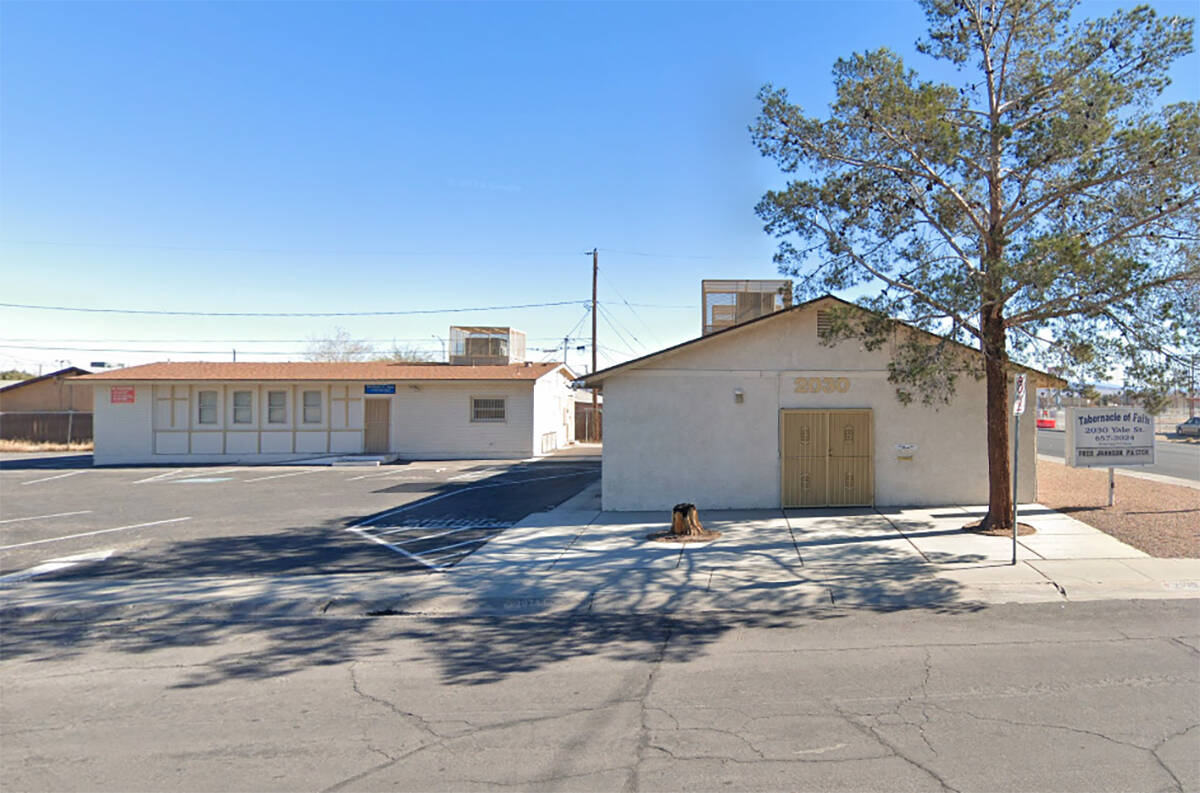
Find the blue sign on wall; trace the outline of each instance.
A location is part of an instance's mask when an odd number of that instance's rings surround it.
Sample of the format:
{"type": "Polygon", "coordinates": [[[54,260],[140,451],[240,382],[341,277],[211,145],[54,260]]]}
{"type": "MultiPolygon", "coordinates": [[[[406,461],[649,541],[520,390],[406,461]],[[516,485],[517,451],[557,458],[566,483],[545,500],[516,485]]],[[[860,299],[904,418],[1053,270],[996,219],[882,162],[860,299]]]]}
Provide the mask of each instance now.
{"type": "Polygon", "coordinates": [[[395,384],[364,384],[364,394],[396,394],[396,388],[395,384]]]}

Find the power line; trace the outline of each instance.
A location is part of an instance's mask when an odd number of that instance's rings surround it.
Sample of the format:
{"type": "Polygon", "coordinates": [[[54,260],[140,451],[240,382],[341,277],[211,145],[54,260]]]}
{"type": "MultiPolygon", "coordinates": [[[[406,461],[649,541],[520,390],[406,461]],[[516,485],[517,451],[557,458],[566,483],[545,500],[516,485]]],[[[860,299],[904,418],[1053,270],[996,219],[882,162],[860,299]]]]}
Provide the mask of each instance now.
{"type": "Polygon", "coordinates": [[[608,312],[602,311],[600,315],[609,327],[616,335],[619,340],[625,345],[629,353],[630,354],[636,357],[638,353],[634,351],[632,346],[622,333],[617,328],[609,318],[608,312]]]}
{"type": "Polygon", "coordinates": [[[653,332],[649,326],[612,282],[602,270],[601,275],[604,279],[634,316],[649,330],[653,332]]]}
{"type": "MultiPolygon", "coordinates": [[[[40,346],[28,346],[6,345],[0,344],[0,349],[5,350],[91,352],[135,353],[144,354],[201,354],[205,355],[228,354],[228,349],[187,350],[183,349],[150,349],[116,348],[40,346]]],[[[270,350],[246,350],[245,352],[255,355],[305,355],[307,350],[274,351],[270,350]]],[[[419,351],[440,351],[441,347],[415,347],[419,351]]]]}
{"type": "Polygon", "coordinates": [[[629,303],[628,306],[633,306],[650,308],[673,309],[678,309],[695,310],[699,308],[699,304],[681,305],[653,304],[643,303],[629,303]]]}
{"type": "Polygon", "coordinates": [[[235,317],[293,318],[300,317],[354,317],[377,316],[403,316],[482,311],[526,309],[579,304],[584,301],[574,300],[483,307],[382,311],[344,312],[231,312],[179,311],[74,307],[7,303],[0,303],[0,307],[33,310],[118,314],[174,316],[235,317]]]}
{"type": "Polygon", "coordinates": [[[607,253],[652,258],[677,259],[700,260],[731,261],[745,263],[748,257],[732,257],[705,255],[666,253],[656,253],[606,248],[598,249],[607,253]]]}
{"type": "MultiPolygon", "coordinates": [[[[121,343],[202,343],[225,344],[234,343],[238,344],[261,343],[309,343],[323,341],[319,338],[289,339],[274,338],[270,339],[233,339],[229,338],[215,339],[169,338],[137,338],[131,339],[109,338],[0,338],[0,342],[32,342],[39,343],[62,342],[121,343]]],[[[429,343],[429,337],[403,338],[387,337],[385,338],[355,338],[354,341],[368,343],[429,343]]],[[[543,337],[528,337],[528,339],[536,341],[561,340],[562,336],[547,336],[543,337]]],[[[572,336],[570,340],[579,340],[587,337],[572,336]]]]}
{"type": "Polygon", "coordinates": [[[613,313],[603,305],[598,308],[609,324],[615,328],[618,324],[621,330],[628,334],[639,347],[645,349],[646,347],[634,333],[629,328],[619,321],[613,313]]]}
{"type": "MultiPolygon", "coordinates": [[[[127,249],[227,253],[256,253],[294,255],[412,256],[494,257],[499,256],[522,257],[564,257],[577,255],[576,251],[530,251],[498,252],[494,250],[448,251],[400,249],[281,248],[249,246],[217,246],[88,241],[31,240],[8,239],[0,240],[0,244],[24,246],[127,249]]],[[[666,259],[725,261],[744,263],[748,257],[717,256],[704,254],[670,253],[660,253],[599,247],[599,251],[620,255],[666,259]]]]}
{"type": "Polygon", "coordinates": [[[228,246],[204,246],[82,241],[16,240],[0,240],[0,244],[12,245],[159,250],[230,253],[259,253],[297,255],[336,255],[381,256],[432,256],[481,257],[509,256],[514,257],[557,257],[574,256],[573,252],[556,251],[524,252],[498,252],[494,250],[470,251],[442,251],[387,249],[376,250],[348,249],[244,247],[228,246]]]}

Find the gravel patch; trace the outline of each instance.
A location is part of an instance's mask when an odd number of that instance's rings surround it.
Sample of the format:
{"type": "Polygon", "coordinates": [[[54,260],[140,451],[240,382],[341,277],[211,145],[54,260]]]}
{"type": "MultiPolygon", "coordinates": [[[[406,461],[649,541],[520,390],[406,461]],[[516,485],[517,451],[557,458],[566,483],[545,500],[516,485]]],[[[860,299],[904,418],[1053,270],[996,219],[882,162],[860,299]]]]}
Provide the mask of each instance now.
{"type": "Polygon", "coordinates": [[[1200,558],[1200,490],[1118,474],[1116,481],[1116,504],[1107,508],[1108,469],[1082,469],[1040,459],[1037,464],[1038,482],[1038,500],[1041,504],[1069,515],[1155,557],[1162,558],[1200,558]]]}

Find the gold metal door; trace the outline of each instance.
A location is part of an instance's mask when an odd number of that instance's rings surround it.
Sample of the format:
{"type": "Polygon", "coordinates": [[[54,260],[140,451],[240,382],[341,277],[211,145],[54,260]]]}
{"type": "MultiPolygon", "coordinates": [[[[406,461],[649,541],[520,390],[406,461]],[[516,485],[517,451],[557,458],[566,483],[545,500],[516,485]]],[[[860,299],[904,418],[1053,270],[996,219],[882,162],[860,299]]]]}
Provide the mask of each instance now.
{"type": "Polygon", "coordinates": [[[799,409],[781,411],[781,487],[783,507],[866,506],[873,504],[873,470],[872,415],[870,410],[820,410],[799,409]]]}
{"type": "Polygon", "coordinates": [[[385,453],[389,451],[390,419],[390,399],[365,399],[364,404],[364,452],[370,454],[385,453]]]}
{"type": "Polygon", "coordinates": [[[825,505],[827,497],[826,489],[827,471],[828,425],[826,411],[797,410],[782,412],[782,495],[784,507],[808,507],[825,505]]]}
{"type": "Polygon", "coordinates": [[[829,410],[828,419],[830,439],[829,452],[828,503],[832,506],[868,506],[873,504],[873,488],[871,414],[870,410],[829,410]]]}

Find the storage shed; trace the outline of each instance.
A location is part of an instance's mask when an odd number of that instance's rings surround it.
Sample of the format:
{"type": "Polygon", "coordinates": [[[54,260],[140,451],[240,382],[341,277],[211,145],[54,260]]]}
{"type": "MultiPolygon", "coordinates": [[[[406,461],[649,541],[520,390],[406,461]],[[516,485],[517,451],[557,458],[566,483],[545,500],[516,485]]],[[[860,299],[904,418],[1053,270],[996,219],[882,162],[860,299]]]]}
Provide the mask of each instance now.
{"type": "MultiPolygon", "coordinates": [[[[602,387],[606,402],[601,501],[605,510],[663,510],[678,502],[692,501],[703,508],[755,508],[896,505],[985,504],[988,498],[984,381],[960,376],[952,403],[935,407],[900,403],[888,378],[889,346],[870,352],[857,340],[824,345],[817,331],[829,308],[852,305],[828,295],[595,373],[583,379],[587,387],[602,387]]],[[[1036,425],[1031,411],[1021,425],[1020,501],[1036,500],[1036,425]]],[[[1062,387],[1064,381],[1036,370],[1013,367],[1032,376],[1030,392],[1036,385],[1062,387]]],[[[923,332],[903,325],[898,332],[923,332]]]]}
{"type": "Polygon", "coordinates": [[[89,374],[88,370],[76,367],[68,367],[36,377],[0,386],[0,438],[39,442],[68,443],[92,440],[92,390],[90,385],[79,382],[79,376],[89,374]]]}
{"type": "Polygon", "coordinates": [[[573,440],[572,372],[559,363],[530,363],[484,366],[374,362],[332,363],[172,362],[149,364],[77,378],[94,386],[95,446],[96,465],[207,462],[277,462],[331,455],[378,454],[417,459],[527,458],[551,452],[573,440]]]}

